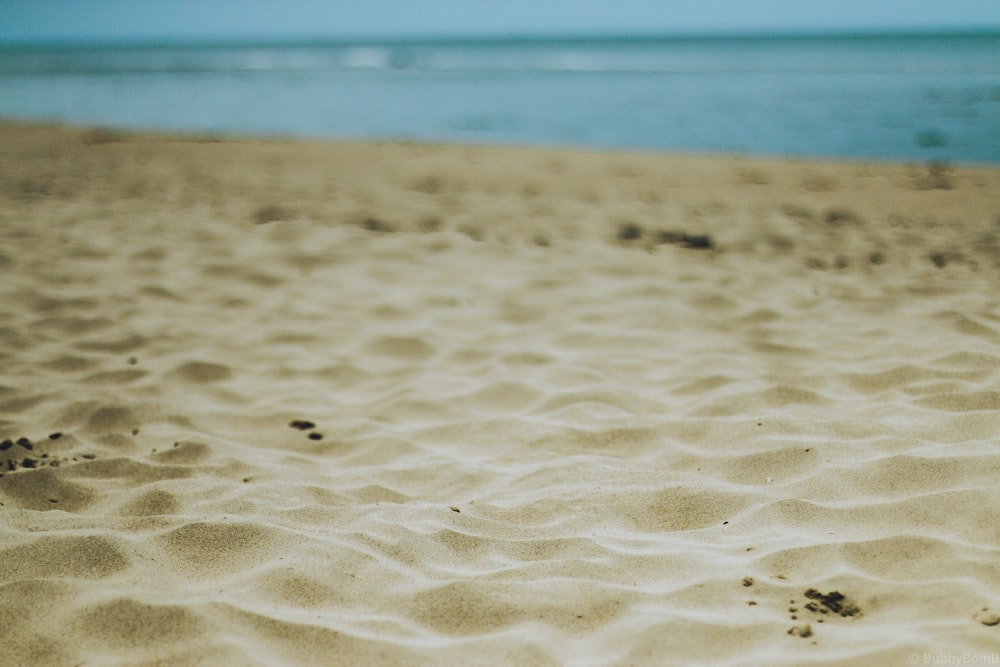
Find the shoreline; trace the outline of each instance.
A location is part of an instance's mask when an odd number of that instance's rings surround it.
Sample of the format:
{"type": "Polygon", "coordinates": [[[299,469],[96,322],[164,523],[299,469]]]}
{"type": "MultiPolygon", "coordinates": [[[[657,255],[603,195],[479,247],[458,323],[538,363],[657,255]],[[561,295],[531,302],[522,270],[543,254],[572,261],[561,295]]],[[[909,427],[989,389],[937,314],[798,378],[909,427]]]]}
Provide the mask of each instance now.
{"type": "Polygon", "coordinates": [[[947,157],[929,155],[924,158],[875,158],[843,155],[758,153],[735,151],[683,150],[578,144],[512,143],[471,142],[397,137],[353,137],[349,136],[269,133],[249,133],[217,131],[180,130],[46,119],[38,119],[0,116],[0,125],[14,128],[61,129],[88,133],[96,139],[95,143],[115,142],[132,138],[184,143],[294,143],[447,147],[505,151],[548,151],[602,155],[640,156],[685,159],[706,159],[813,164],[901,167],[926,166],[937,164],[950,168],[987,170],[1000,169],[1000,162],[955,160],[947,157]]]}

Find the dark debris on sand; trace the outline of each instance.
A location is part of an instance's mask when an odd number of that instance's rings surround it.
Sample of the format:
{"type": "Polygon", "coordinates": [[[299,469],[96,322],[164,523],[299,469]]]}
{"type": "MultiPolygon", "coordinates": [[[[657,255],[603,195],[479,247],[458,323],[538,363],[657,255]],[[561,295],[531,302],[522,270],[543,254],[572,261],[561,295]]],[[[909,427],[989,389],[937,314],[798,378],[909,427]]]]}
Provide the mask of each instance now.
{"type": "MultiPolygon", "coordinates": [[[[682,230],[659,230],[652,234],[651,240],[659,245],[668,244],[688,249],[701,250],[712,250],[716,247],[713,238],[707,234],[692,234],[682,230]]],[[[628,243],[642,239],[645,233],[642,227],[638,224],[629,222],[621,225],[618,229],[616,236],[618,241],[628,243]]]]}
{"type": "MultiPolygon", "coordinates": [[[[16,439],[8,438],[0,441],[0,453],[4,453],[0,459],[0,477],[5,473],[15,472],[19,470],[30,470],[45,467],[59,467],[61,463],[77,461],[77,457],[69,458],[50,457],[49,453],[37,451],[34,443],[28,438],[23,436],[16,439]],[[33,456],[24,456],[28,452],[33,452],[33,456]]],[[[56,440],[62,437],[62,432],[54,432],[47,437],[51,440],[56,440]]],[[[86,459],[97,458],[93,455],[81,455],[86,459]]]]}
{"type": "Polygon", "coordinates": [[[820,613],[825,614],[832,612],[843,617],[849,617],[858,616],[862,613],[859,607],[838,591],[833,591],[829,593],[823,593],[816,589],[810,588],[803,594],[813,602],[805,604],[805,608],[815,613],[820,613]]]}
{"type": "Polygon", "coordinates": [[[17,445],[27,450],[32,451],[34,447],[30,440],[25,437],[20,437],[15,441],[11,439],[6,439],[0,442],[0,451],[6,451],[17,445]]]}
{"type": "Polygon", "coordinates": [[[295,216],[294,212],[284,206],[276,205],[269,205],[258,208],[253,214],[253,219],[254,223],[259,225],[274,222],[287,221],[293,219],[295,216]]]}
{"type": "Polygon", "coordinates": [[[661,244],[667,244],[676,245],[687,249],[704,250],[709,250],[714,249],[715,245],[711,236],[706,234],[690,234],[684,231],[668,230],[662,230],[656,233],[656,241],[661,244]]]}
{"type": "Polygon", "coordinates": [[[289,427],[302,431],[310,431],[307,436],[311,440],[318,441],[323,439],[323,434],[315,431],[316,425],[314,422],[306,420],[294,420],[289,423],[289,427]]]}
{"type": "MultiPolygon", "coordinates": [[[[844,617],[857,617],[862,615],[861,609],[843,594],[838,591],[824,593],[814,588],[810,588],[803,593],[809,601],[800,609],[795,599],[789,600],[788,614],[791,621],[800,621],[800,617],[807,611],[812,613],[812,620],[819,624],[824,623],[824,618],[832,614],[844,617]]],[[[788,631],[789,635],[805,638],[813,636],[814,632],[810,623],[806,622],[791,627],[788,631]]]]}
{"type": "Polygon", "coordinates": [[[626,242],[638,240],[643,236],[643,230],[638,224],[632,223],[627,223],[620,226],[617,233],[617,238],[619,241],[626,242]]]}
{"type": "Polygon", "coordinates": [[[360,222],[360,226],[367,231],[378,233],[392,233],[397,231],[397,226],[372,216],[368,216],[360,222]]]}

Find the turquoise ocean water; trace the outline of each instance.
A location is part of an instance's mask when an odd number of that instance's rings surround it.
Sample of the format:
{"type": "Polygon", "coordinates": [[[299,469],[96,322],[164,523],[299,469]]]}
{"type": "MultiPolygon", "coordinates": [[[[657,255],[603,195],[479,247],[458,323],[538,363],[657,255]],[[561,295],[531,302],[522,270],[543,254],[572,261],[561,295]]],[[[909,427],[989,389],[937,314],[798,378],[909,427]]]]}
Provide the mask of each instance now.
{"type": "Polygon", "coordinates": [[[255,45],[7,48],[0,50],[0,117],[197,132],[509,144],[536,144],[671,151],[1000,163],[1000,35],[996,34],[726,38],[544,39],[255,45]]]}

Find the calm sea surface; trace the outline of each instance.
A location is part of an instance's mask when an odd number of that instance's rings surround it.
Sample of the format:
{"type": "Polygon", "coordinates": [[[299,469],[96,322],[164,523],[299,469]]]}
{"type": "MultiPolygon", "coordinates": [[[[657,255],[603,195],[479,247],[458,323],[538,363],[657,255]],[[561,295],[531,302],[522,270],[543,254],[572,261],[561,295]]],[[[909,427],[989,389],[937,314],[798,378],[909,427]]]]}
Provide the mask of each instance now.
{"type": "Polygon", "coordinates": [[[537,40],[143,48],[41,48],[0,50],[0,116],[197,132],[559,145],[679,151],[737,152],[785,155],[1000,163],[1000,34],[979,35],[810,37],[733,39],[537,40]]]}

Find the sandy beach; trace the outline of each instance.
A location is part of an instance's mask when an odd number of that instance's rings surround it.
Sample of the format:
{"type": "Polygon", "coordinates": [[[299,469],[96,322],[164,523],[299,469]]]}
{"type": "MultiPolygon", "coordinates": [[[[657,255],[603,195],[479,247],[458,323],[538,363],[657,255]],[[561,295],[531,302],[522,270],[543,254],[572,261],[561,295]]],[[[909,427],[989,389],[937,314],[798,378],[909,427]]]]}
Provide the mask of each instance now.
{"type": "Polygon", "coordinates": [[[909,665],[968,656],[986,665],[1000,661],[1000,169],[939,164],[871,164],[419,144],[228,140],[2,123],[0,141],[0,604],[3,665],[909,665]]]}

